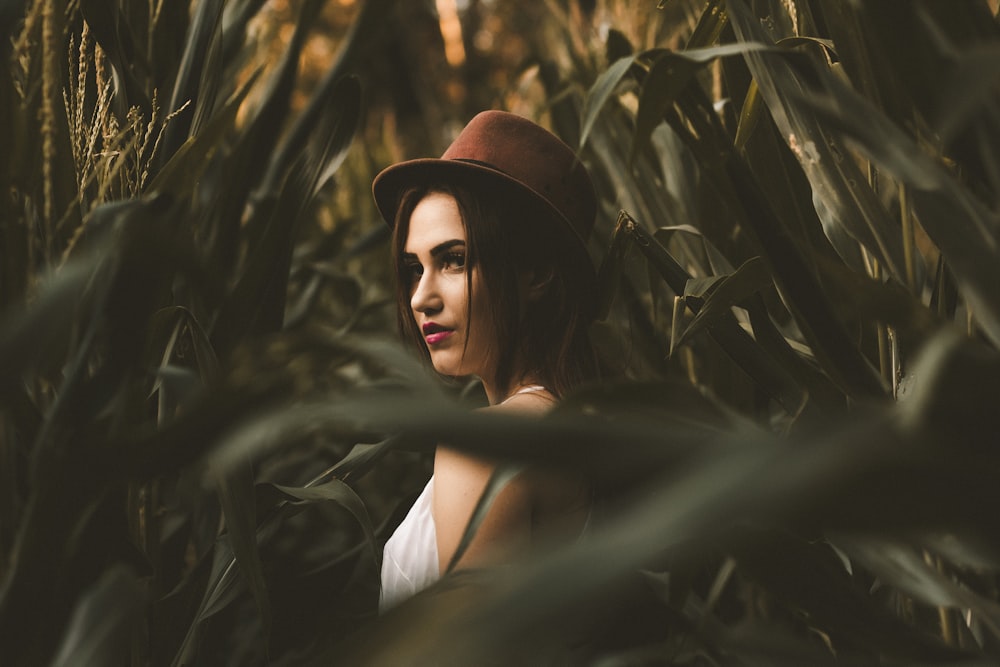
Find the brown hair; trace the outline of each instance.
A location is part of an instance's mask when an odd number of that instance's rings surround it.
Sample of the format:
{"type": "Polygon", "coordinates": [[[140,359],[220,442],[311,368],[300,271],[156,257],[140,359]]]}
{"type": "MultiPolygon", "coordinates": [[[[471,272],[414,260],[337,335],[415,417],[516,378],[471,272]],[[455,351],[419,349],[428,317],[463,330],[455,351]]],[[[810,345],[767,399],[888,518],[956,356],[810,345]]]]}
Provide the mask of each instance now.
{"type": "Polygon", "coordinates": [[[429,355],[412,313],[407,272],[402,260],[411,214],[419,202],[430,192],[443,192],[456,200],[466,234],[468,293],[470,297],[469,322],[471,327],[472,266],[477,267],[490,311],[487,315],[493,333],[488,362],[497,372],[491,379],[502,397],[527,375],[560,397],[575,387],[596,377],[598,365],[587,332],[591,320],[593,276],[584,274],[572,262],[560,243],[566,242],[556,231],[553,222],[540,217],[546,214],[529,199],[497,190],[482,194],[457,185],[434,184],[410,188],[401,197],[394,224],[392,247],[396,278],[397,315],[400,332],[404,339],[412,342],[429,362],[429,355]],[[544,284],[537,299],[521,300],[518,277],[522,270],[531,270],[534,276],[543,278],[544,284]]]}

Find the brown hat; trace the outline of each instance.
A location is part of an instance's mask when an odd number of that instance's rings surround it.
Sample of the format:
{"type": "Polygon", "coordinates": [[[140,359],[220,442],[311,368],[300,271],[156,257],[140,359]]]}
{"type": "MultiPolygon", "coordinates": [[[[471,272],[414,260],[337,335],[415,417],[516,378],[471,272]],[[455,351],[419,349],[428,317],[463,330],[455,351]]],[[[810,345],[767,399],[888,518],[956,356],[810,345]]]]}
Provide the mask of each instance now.
{"type": "Polygon", "coordinates": [[[586,249],[586,241],[593,227],[596,213],[596,196],[588,173],[571,148],[547,130],[521,116],[501,111],[485,111],[474,117],[440,158],[413,159],[390,166],[377,175],[373,183],[373,194],[381,215],[392,227],[402,194],[410,187],[423,184],[465,184],[473,187],[512,188],[511,192],[527,196],[525,200],[539,204],[540,208],[571,241],[572,251],[592,275],[594,268],[586,249]]]}

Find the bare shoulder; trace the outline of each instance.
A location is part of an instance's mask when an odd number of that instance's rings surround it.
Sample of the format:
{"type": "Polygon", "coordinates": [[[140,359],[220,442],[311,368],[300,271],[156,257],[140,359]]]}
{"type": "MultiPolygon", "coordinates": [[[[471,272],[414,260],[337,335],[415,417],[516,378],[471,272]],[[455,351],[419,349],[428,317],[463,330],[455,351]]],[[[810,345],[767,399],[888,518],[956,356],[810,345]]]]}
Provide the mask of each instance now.
{"type": "MultiPolygon", "coordinates": [[[[440,445],[436,451],[432,509],[435,521],[440,570],[444,571],[452,557],[480,498],[497,466],[496,462],[440,445]]],[[[504,561],[531,542],[531,495],[523,475],[518,475],[506,485],[495,499],[487,515],[480,525],[474,539],[459,562],[459,567],[481,566],[504,561]]]]}
{"type": "Polygon", "coordinates": [[[480,409],[498,414],[516,414],[540,416],[552,409],[557,403],[556,397],[546,389],[514,394],[501,403],[480,409]]]}

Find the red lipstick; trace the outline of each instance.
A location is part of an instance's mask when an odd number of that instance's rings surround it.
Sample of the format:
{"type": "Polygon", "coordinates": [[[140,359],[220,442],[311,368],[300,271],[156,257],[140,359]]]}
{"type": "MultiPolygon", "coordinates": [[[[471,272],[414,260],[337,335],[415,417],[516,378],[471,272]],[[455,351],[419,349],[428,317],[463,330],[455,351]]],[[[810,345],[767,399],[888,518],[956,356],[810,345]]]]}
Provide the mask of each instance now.
{"type": "Polygon", "coordinates": [[[422,331],[425,337],[426,343],[430,346],[440,343],[454,333],[454,330],[448,329],[434,322],[429,322],[422,325],[422,331]]]}

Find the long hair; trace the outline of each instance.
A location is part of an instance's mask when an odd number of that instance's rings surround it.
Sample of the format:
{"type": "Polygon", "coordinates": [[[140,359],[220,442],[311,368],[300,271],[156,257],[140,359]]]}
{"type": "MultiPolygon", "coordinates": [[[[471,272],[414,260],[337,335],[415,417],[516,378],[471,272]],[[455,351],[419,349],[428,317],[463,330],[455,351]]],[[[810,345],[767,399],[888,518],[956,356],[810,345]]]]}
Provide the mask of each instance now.
{"type": "Polygon", "coordinates": [[[483,192],[453,184],[434,184],[411,188],[402,195],[395,219],[392,246],[396,280],[397,315],[400,332],[429,362],[429,355],[411,310],[408,277],[402,260],[412,212],[420,201],[431,192],[442,192],[455,198],[466,234],[467,293],[469,297],[468,327],[472,320],[472,268],[479,270],[491,332],[469,331],[470,336],[490,336],[487,366],[496,370],[492,382],[503,397],[517,384],[529,376],[559,397],[597,375],[598,363],[587,333],[590,320],[593,278],[576,268],[562,244],[576,242],[560,233],[558,222],[545,218],[546,214],[528,198],[494,190],[483,192]],[[518,277],[527,270],[542,283],[536,298],[522,299],[518,277]]]}

